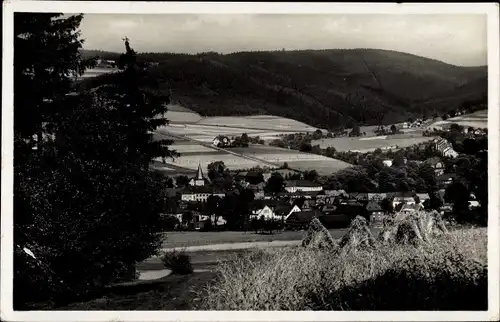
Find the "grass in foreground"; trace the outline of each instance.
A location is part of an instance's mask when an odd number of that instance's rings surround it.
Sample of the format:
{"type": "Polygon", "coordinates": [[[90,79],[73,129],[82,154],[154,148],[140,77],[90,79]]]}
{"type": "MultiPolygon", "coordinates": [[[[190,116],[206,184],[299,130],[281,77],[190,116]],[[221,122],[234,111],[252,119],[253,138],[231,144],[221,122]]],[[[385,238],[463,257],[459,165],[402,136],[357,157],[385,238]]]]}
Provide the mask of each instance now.
{"type": "Polygon", "coordinates": [[[419,248],[408,245],[379,245],[375,250],[355,251],[346,251],[336,255],[325,252],[295,248],[259,251],[234,257],[232,261],[219,264],[217,281],[207,287],[207,294],[200,308],[208,310],[477,310],[487,310],[487,229],[465,229],[455,231],[419,248]]]}

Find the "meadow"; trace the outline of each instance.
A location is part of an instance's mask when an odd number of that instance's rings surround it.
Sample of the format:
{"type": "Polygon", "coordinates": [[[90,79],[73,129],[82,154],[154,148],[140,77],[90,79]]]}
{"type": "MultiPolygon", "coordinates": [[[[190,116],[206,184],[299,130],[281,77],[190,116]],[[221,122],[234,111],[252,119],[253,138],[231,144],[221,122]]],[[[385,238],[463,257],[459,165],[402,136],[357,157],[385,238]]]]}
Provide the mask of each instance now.
{"type": "Polygon", "coordinates": [[[454,123],[465,127],[484,128],[488,128],[488,110],[482,110],[481,111],[477,111],[471,114],[463,115],[439,121],[429,126],[429,128],[439,127],[445,124],[450,124],[454,123]]]}
{"type": "Polygon", "coordinates": [[[408,132],[408,133],[376,137],[360,137],[362,138],[354,137],[347,137],[323,139],[312,141],[311,145],[320,145],[321,148],[333,147],[338,151],[370,152],[378,148],[382,148],[396,146],[399,148],[403,148],[432,140],[434,137],[425,137],[420,133],[408,132]]]}
{"type": "MultiPolygon", "coordinates": [[[[165,237],[162,243],[162,248],[180,248],[209,245],[234,243],[255,242],[288,241],[300,240],[304,237],[305,231],[290,231],[278,232],[271,235],[265,234],[257,234],[252,231],[245,232],[243,231],[206,232],[192,231],[187,231],[185,232],[169,232],[165,233],[165,237]]],[[[329,229],[330,234],[336,238],[340,237],[345,233],[346,229],[329,229]]]]}

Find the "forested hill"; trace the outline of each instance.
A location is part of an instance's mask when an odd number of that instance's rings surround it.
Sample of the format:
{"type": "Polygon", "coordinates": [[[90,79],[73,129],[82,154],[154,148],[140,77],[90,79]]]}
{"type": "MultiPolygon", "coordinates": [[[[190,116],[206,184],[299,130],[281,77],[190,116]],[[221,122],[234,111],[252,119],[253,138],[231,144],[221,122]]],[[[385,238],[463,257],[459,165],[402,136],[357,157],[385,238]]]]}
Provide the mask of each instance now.
{"type": "MultiPolygon", "coordinates": [[[[206,53],[194,55],[161,53],[147,53],[139,55],[144,61],[159,62],[158,66],[151,68],[152,76],[161,78],[164,89],[172,88],[173,100],[203,115],[238,115],[271,114],[299,120],[314,126],[329,128],[339,125],[350,126],[355,122],[368,125],[400,121],[425,113],[430,116],[435,112],[439,114],[458,107],[465,101],[485,100],[487,92],[487,67],[459,67],[434,60],[400,52],[370,49],[338,50],[314,50],[259,52],[244,52],[229,54],[206,53]]],[[[86,56],[99,56],[105,59],[116,59],[119,54],[87,50],[86,56]]]]}

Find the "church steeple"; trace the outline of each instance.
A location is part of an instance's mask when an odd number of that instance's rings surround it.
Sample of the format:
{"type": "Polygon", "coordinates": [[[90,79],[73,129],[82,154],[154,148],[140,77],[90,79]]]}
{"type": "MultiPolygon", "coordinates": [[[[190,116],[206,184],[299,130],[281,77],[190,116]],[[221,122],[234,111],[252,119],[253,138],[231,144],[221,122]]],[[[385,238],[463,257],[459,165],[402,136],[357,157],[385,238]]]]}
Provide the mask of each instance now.
{"type": "Polygon", "coordinates": [[[197,171],[197,174],[195,179],[198,180],[204,180],[204,178],[202,168],[200,163],[197,171]]]}

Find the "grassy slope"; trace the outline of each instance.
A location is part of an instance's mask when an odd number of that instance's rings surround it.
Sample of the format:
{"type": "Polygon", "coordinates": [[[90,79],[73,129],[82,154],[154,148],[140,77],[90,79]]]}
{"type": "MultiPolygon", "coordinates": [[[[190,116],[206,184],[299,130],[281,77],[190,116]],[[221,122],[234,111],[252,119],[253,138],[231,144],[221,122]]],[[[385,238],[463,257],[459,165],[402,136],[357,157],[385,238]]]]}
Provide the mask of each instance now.
{"type": "Polygon", "coordinates": [[[314,126],[326,128],[332,125],[348,125],[354,120],[368,124],[376,124],[383,115],[385,121],[399,121],[424,109],[432,112],[436,109],[440,112],[456,107],[465,99],[480,98],[487,90],[485,85],[486,67],[458,67],[434,60],[394,51],[363,49],[349,50],[316,50],[261,52],[246,52],[224,55],[211,54],[201,55],[143,54],[141,59],[159,61],[161,66],[152,69],[153,75],[162,79],[164,88],[172,85],[174,100],[204,116],[270,114],[292,118],[314,126]]]}

